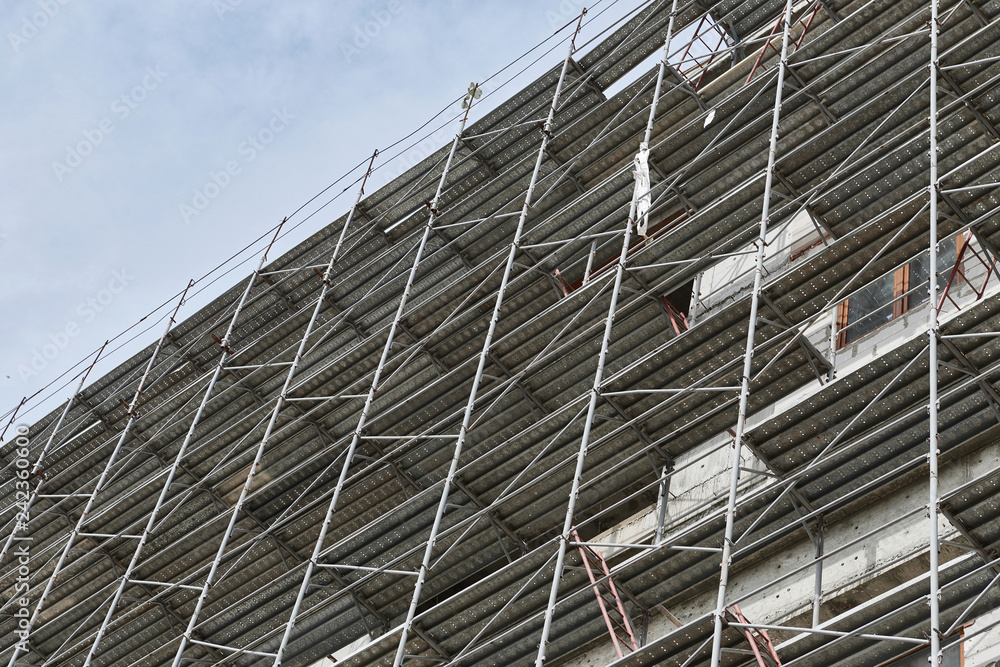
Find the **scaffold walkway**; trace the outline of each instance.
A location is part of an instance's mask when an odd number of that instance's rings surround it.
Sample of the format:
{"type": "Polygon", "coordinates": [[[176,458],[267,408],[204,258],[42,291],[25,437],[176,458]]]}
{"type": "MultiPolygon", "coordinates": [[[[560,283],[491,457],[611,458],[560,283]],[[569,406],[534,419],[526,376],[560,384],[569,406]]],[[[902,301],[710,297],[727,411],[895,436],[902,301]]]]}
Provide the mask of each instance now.
{"type": "Polygon", "coordinates": [[[629,13],[604,0],[556,33],[549,72],[485,113],[473,84],[451,142],[382,188],[364,191],[382,153],[370,154],[351,209],[280,258],[261,252],[257,268],[197,313],[172,303],[160,337],[128,361],[110,369],[89,358],[65,404],[20,433],[10,424],[0,456],[0,663],[28,666],[311,665],[331,655],[343,665],[613,664],[685,667],[879,665],[918,650],[938,656],[994,629],[1000,579],[1000,461],[991,463],[1000,434],[1000,6],[998,0],[654,0],[629,13]],[[865,302],[874,284],[887,285],[891,298],[871,311],[899,324],[896,338],[863,335],[851,305],[865,302]],[[906,547],[857,571],[839,566],[860,548],[906,531],[906,547]],[[635,154],[649,149],[649,223],[636,209],[635,154]],[[712,491],[681,505],[672,488],[704,471],[712,491]],[[587,34],[597,10],[621,14],[607,33],[587,34]],[[18,478],[16,435],[29,441],[31,468],[18,478]],[[26,591],[19,588],[19,543],[30,535],[26,591]],[[702,278],[730,266],[726,281],[709,288],[702,278]]]}

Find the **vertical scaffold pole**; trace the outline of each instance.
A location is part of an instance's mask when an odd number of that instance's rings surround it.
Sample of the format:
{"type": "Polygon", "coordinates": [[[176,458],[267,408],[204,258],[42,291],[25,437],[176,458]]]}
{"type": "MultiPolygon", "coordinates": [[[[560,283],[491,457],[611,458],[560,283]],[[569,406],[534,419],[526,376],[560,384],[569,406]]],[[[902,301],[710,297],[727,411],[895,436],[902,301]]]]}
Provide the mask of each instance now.
{"type": "Polygon", "coordinates": [[[358,207],[364,194],[364,189],[368,179],[371,175],[375,158],[379,155],[379,151],[376,149],[371,157],[368,168],[362,180],[361,186],[354,202],[349,212],[338,238],[328,266],[323,275],[323,279],[324,287],[321,293],[320,302],[324,298],[329,287],[329,275],[332,270],[334,264],[339,257],[345,239],[358,207]]]}
{"type": "MultiPolygon", "coordinates": [[[[37,476],[63,422],[70,411],[77,397],[83,389],[84,383],[100,357],[108,343],[107,340],[99,350],[94,360],[83,374],[74,392],[68,400],[29,474],[29,479],[37,476]]],[[[45,479],[39,476],[35,486],[28,498],[24,507],[18,514],[27,517],[45,484],[45,479]]],[[[0,563],[2,563],[12,545],[17,531],[12,529],[11,533],[0,551],[0,563]]]]}
{"type": "MultiPolygon", "coordinates": [[[[604,367],[610,343],[612,329],[625,268],[637,206],[637,197],[633,196],[628,213],[621,251],[617,265],[608,313],[606,318],[601,347],[583,431],[562,531],[560,535],[556,561],[535,664],[541,667],[544,663],[566,555],[572,537],[575,509],[593,422],[603,379],[604,367]]],[[[659,65],[655,87],[641,148],[649,145],[669,56],[669,51],[677,8],[677,0],[674,0],[669,17],[662,58],[659,65]]]]}
{"type": "Polygon", "coordinates": [[[356,428],[347,450],[342,468],[312,553],[307,563],[304,575],[290,616],[285,626],[273,665],[278,667],[282,664],[282,660],[324,546],[325,539],[341,494],[345,486],[352,463],[366,424],[386,364],[400,323],[416,278],[418,267],[438,216],[438,205],[455,155],[463,134],[474,99],[475,85],[469,97],[469,102],[457,133],[453,141],[433,199],[429,203],[430,212],[399,303],[392,322],[356,428]]]}
{"type": "Polygon", "coordinates": [[[479,386],[481,381],[500,314],[506,289],[509,282],[524,226],[531,204],[533,193],[551,134],[551,130],[569,63],[575,48],[575,40],[580,30],[586,8],[581,13],[557,82],[551,105],[542,130],[542,139],[508,255],[485,340],[479,357],[477,369],[466,406],[447,475],[445,479],[440,499],[425,549],[394,660],[393,667],[400,667],[405,656],[405,646],[412,628],[422,589],[426,576],[459,462],[465,438],[468,432],[479,386]]]}
{"type": "MultiPolygon", "coordinates": [[[[152,357],[138,386],[132,402],[128,406],[129,420],[119,440],[119,447],[123,444],[126,436],[137,416],[135,412],[146,381],[165,340],[176,321],[176,317],[180,308],[184,303],[188,292],[194,284],[194,280],[190,280],[183,292],[175,309],[168,319],[164,332],[157,344],[152,357]]],[[[96,652],[98,646],[106,631],[128,582],[138,554],[146,540],[150,526],[145,530],[139,539],[139,544],[114,595],[102,624],[99,628],[91,650],[85,658],[84,667],[88,667],[96,652]]]]}
{"type": "Polygon", "coordinates": [[[782,43],[771,129],[765,185],[757,246],[755,270],[748,325],[748,329],[740,391],[738,413],[730,470],[730,486],[726,514],[725,534],[722,549],[720,580],[714,619],[714,631],[712,647],[711,667],[719,667],[722,649],[721,643],[724,624],[725,598],[729,575],[742,451],[742,441],[746,426],[751,374],[759,299],[762,284],[772,185],[775,165],[784,79],[787,66],[788,48],[792,14],[792,0],[787,0],[784,11],[782,43]]]}
{"type": "MultiPolygon", "coordinates": [[[[211,394],[220,375],[225,362],[229,356],[229,340],[240,313],[254,285],[267,256],[266,250],[257,268],[253,273],[236,307],[225,334],[220,342],[222,354],[176,457],[174,463],[170,469],[163,487],[148,521],[146,529],[140,537],[129,567],[130,571],[134,567],[136,562],[155,521],[158,510],[162,505],[170,488],[177,469],[184,454],[193,437],[194,432],[199,422],[211,394]]],[[[276,240],[284,221],[276,231],[274,239],[276,240]]],[[[125,581],[123,578],[122,587],[125,581]]]]}
{"type": "Polygon", "coordinates": [[[929,512],[929,583],[931,667],[936,667],[941,664],[939,558],[938,514],[939,510],[938,465],[938,357],[937,353],[938,331],[937,268],[938,169],[937,120],[938,31],[938,0],[931,0],[929,86],[929,298],[928,334],[929,354],[929,512]]]}
{"type": "MultiPolygon", "coordinates": [[[[95,489],[80,520],[76,525],[68,538],[66,547],[62,551],[53,571],[46,583],[26,627],[18,630],[26,633],[24,641],[16,643],[9,662],[9,667],[14,667],[22,648],[26,646],[35,623],[44,606],[45,601],[71,549],[75,537],[79,530],[96,493],[95,489]]],[[[93,362],[81,379],[76,392],[71,396],[36,463],[32,470],[32,474],[37,474],[40,469],[43,460],[62,422],[67,415],[75,399],[81,392],[85,381],[106,347],[109,341],[105,341],[93,362]]],[[[37,491],[42,488],[44,481],[40,481],[36,487],[33,499],[37,498],[37,491]]],[[[17,531],[12,529],[11,538],[5,546],[5,552],[17,531]]],[[[96,487],[99,489],[107,471],[107,467],[96,487]]],[[[30,506],[23,511],[25,517],[30,510],[30,506]]]]}
{"type": "MultiPolygon", "coordinates": [[[[127,420],[108,459],[105,464],[93,490],[89,495],[82,511],[68,538],[51,574],[46,583],[30,618],[26,630],[30,634],[54,585],[62,571],[66,561],[75,544],[76,538],[81,534],[95,503],[107,480],[108,476],[115,464],[136,419],[136,408],[165,340],[171,324],[174,320],[172,315],[162,336],[158,341],[139,381],[132,399],[127,408],[127,420]]],[[[16,663],[22,643],[15,646],[9,665],[13,667],[16,663]]],[[[187,288],[174,312],[175,316],[187,292],[187,288]]]]}
{"type": "Polygon", "coordinates": [[[497,289],[497,296],[479,360],[472,386],[455,442],[455,447],[441,491],[441,496],[424,552],[410,604],[399,640],[393,667],[400,667],[406,654],[406,643],[409,638],[420,601],[420,593],[424,585],[444,513],[462,454],[462,450],[476,404],[476,397],[496,330],[497,322],[500,318],[500,310],[514,264],[528,212],[531,208],[531,200],[549,141],[563,83],[566,79],[566,72],[576,46],[576,38],[588,10],[584,9],[579,18],[557,81],[548,116],[542,129],[542,140],[521,209],[517,222],[500,285],[497,289]]]}
{"type": "Polygon", "coordinates": [[[196,626],[201,611],[209,591],[214,584],[215,576],[224,556],[229,541],[234,531],[239,514],[251,488],[269,439],[282,410],[285,406],[287,396],[305,352],[306,345],[325,303],[326,294],[330,286],[330,275],[338,257],[342,244],[362,196],[375,159],[378,154],[377,149],[373,154],[355,201],[346,220],[322,278],[321,290],[308,323],[304,331],[280,392],[276,400],[263,434],[256,447],[254,459],[249,469],[239,497],[233,507],[229,522],[201,591],[180,646],[174,660],[174,667],[179,667],[185,646],[196,626]]]}
{"type": "MultiPolygon", "coordinates": [[[[271,242],[263,254],[256,268],[252,274],[231,318],[225,336],[218,342],[222,349],[222,354],[216,366],[209,384],[168,475],[167,479],[147,524],[147,529],[140,538],[140,545],[132,558],[137,559],[142,544],[147,538],[154,524],[155,516],[166,497],[176,472],[191,440],[212,392],[229,358],[233,353],[229,346],[229,339],[235,327],[241,312],[266,262],[269,251],[278,238],[287,217],[279,225],[271,242]]],[[[213,562],[203,587],[191,619],[184,633],[180,638],[180,644],[173,662],[174,667],[179,666],[188,641],[207,592],[210,587],[219,563],[219,555],[213,562]]],[[[223,539],[223,547],[231,533],[234,522],[231,520],[223,539]]],[[[233,513],[234,518],[238,511],[238,507],[233,513]]]]}

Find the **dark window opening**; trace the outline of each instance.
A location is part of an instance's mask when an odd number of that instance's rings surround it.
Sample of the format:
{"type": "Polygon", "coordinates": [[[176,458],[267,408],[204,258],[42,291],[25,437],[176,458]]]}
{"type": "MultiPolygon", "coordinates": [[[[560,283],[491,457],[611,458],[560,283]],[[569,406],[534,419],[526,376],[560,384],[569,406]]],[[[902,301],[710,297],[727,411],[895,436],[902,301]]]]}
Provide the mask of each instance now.
{"type": "MultiPolygon", "coordinates": [[[[564,296],[567,296],[581,287],[586,279],[588,283],[617,265],[620,255],[620,245],[611,257],[600,263],[594,262],[588,275],[580,274],[580,278],[571,281],[561,274],[559,269],[555,269],[552,274],[564,296]]],[[[647,239],[643,238],[634,233],[630,241],[629,254],[646,244],[663,235],[679,224],[688,217],[688,211],[683,208],[668,215],[656,223],[650,225],[647,231],[647,239]]],[[[685,315],[688,308],[686,304],[684,308],[685,315]]]]}
{"type": "Polygon", "coordinates": [[[670,303],[674,309],[686,316],[689,314],[691,298],[693,291],[694,281],[692,280],[663,297],[670,303]]]}
{"type": "Polygon", "coordinates": [[[695,281],[691,280],[667,295],[660,297],[675,332],[678,335],[690,328],[688,318],[691,302],[691,298],[695,281]]]}

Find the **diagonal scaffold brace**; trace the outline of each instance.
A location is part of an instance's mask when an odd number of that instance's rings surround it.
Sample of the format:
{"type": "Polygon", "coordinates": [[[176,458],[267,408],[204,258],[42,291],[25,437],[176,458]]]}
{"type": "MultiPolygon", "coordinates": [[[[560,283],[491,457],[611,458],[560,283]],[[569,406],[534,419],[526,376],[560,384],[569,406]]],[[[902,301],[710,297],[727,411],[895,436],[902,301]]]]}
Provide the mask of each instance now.
{"type": "MultiPolygon", "coordinates": [[[[266,250],[260,262],[250,279],[234,312],[221,344],[223,352],[191,424],[188,429],[183,442],[168,473],[163,487],[142,534],[138,536],[137,545],[126,571],[113,598],[115,601],[106,618],[110,618],[113,613],[113,608],[120,599],[132,571],[136,565],[154,524],[159,510],[166,498],[181,460],[190,442],[225,363],[229,356],[228,342],[243,307],[267,257],[266,250]]],[[[187,292],[193,283],[189,284],[169,321],[164,334],[157,345],[156,351],[140,384],[137,394],[129,408],[130,419],[128,423],[129,429],[135,420],[135,408],[141,393],[142,387],[169,331],[179,308],[183,303],[187,292]]],[[[98,637],[87,659],[88,664],[101,637],[98,637]]],[[[116,451],[120,448],[128,432],[127,428],[121,436],[116,451]]],[[[73,534],[76,534],[86,517],[86,510],[73,534]]],[[[13,667],[17,655],[16,651],[9,666],[13,667]]],[[[275,233],[276,240],[284,220],[275,233]]],[[[107,628],[106,623],[101,626],[105,632],[107,628]]],[[[273,246],[273,239],[267,250],[273,246]]],[[[95,490],[100,490],[100,482],[95,490]]],[[[44,602],[44,595],[39,603],[44,602]]]]}
{"type": "MultiPolygon", "coordinates": [[[[625,269],[633,228],[637,221],[637,205],[643,196],[648,197],[648,191],[640,194],[638,187],[630,204],[620,254],[615,270],[615,275],[608,312],[606,316],[602,342],[579,449],[565,518],[559,542],[553,578],[543,621],[543,625],[535,665],[541,667],[544,663],[567,552],[573,537],[574,516],[587,452],[603,380],[604,369],[610,343],[613,325],[625,269]]],[[[658,69],[656,83],[643,139],[640,145],[640,154],[648,149],[668,62],[669,52],[677,9],[677,0],[673,0],[661,59],[658,69]]]]}
{"type": "MultiPolygon", "coordinates": [[[[194,611],[173,664],[178,665],[183,656],[184,645],[197,625],[198,616],[210,589],[214,582],[216,572],[223,558],[241,509],[251,488],[265,450],[281,412],[287,404],[288,395],[297,372],[306,353],[306,346],[326,302],[326,296],[331,284],[330,275],[338,258],[347,233],[364,192],[364,188],[371,173],[374,161],[378,154],[377,149],[372,156],[354,204],[344,224],[334,250],[322,275],[321,288],[309,321],[303,333],[264,431],[255,449],[255,457],[249,469],[239,497],[233,508],[230,521],[203,587],[194,611]]],[[[238,653],[241,649],[234,647],[228,647],[238,653]]]]}
{"type": "Polygon", "coordinates": [[[433,199],[428,204],[429,216],[408,274],[406,283],[391,325],[374,375],[368,390],[358,423],[351,438],[341,471],[311,555],[305,566],[305,571],[289,618],[285,625],[281,640],[275,655],[274,667],[280,666],[311,583],[312,578],[319,563],[327,535],[342,492],[345,486],[377,392],[408,302],[423,255],[439,215],[438,207],[453,161],[466,126],[478,86],[474,84],[458,131],[453,141],[433,199]]]}
{"type": "MultiPolygon", "coordinates": [[[[123,445],[130,430],[138,416],[136,411],[148,377],[153,368],[172,327],[176,322],[176,317],[181,307],[184,303],[188,292],[194,284],[194,280],[190,280],[183,292],[173,312],[169,318],[163,333],[156,346],[132,400],[128,405],[128,411],[129,419],[119,439],[118,448],[123,445]]],[[[129,579],[134,562],[130,562],[130,567],[123,575],[110,604],[104,619],[98,631],[90,652],[85,657],[84,667],[89,667],[92,660],[117,608],[129,579]]],[[[144,536],[148,535],[148,531],[144,531],[144,536]]]]}
{"type": "MultiPolygon", "coordinates": [[[[57,434],[83,388],[85,381],[101,356],[109,341],[106,341],[99,350],[94,360],[81,377],[74,392],[68,400],[55,425],[33,466],[28,474],[28,479],[37,478],[35,486],[28,498],[25,505],[20,513],[26,518],[45,485],[45,477],[39,474],[47,455],[51,450],[57,434]]],[[[0,551],[0,563],[2,563],[13,543],[16,531],[12,530],[0,551]]]]}
{"type": "MultiPolygon", "coordinates": [[[[150,535],[157,514],[165,499],[184,454],[194,436],[194,431],[198,424],[215,386],[230,357],[235,356],[229,344],[240,314],[249,297],[266,262],[269,251],[277,240],[287,217],[277,227],[271,242],[263,254],[255,270],[251,276],[230,320],[226,333],[218,343],[222,349],[222,353],[213,373],[211,380],[168,475],[167,479],[134,554],[133,561],[137,561],[141,548],[150,535]]],[[[214,582],[215,576],[245,497],[262,452],[262,446],[259,447],[239,499],[233,508],[230,520],[208,574],[202,585],[199,596],[185,632],[181,635],[179,645],[173,661],[173,667],[178,667],[183,659],[184,652],[191,637],[201,609],[214,582]]]]}
{"type": "Polygon", "coordinates": [[[581,28],[586,8],[581,13],[562,66],[545,123],[542,127],[542,139],[508,255],[485,339],[479,356],[477,370],[463,416],[448,472],[444,481],[440,499],[425,549],[394,660],[393,667],[400,667],[405,657],[405,647],[414,625],[414,619],[431,560],[457,471],[464,443],[469,431],[479,386],[483,377],[503,303],[506,290],[510,280],[525,224],[531,205],[534,190],[552,133],[554,118],[570,61],[576,48],[575,42],[581,28]]]}
{"type": "MultiPolygon", "coordinates": [[[[63,570],[69,555],[72,551],[77,539],[84,532],[84,527],[96,502],[107,481],[130,434],[137,417],[136,409],[155,365],[176,315],[193,281],[184,291],[174,311],[168,319],[164,332],[158,341],[139,381],[132,399],[127,406],[127,420],[108,459],[73,528],[51,574],[46,582],[26,628],[29,636],[55,584],[63,570]]],[[[19,642],[15,647],[9,665],[13,667],[16,663],[22,646],[19,642]]],[[[35,491],[40,490],[42,486],[41,481],[35,491]]]]}

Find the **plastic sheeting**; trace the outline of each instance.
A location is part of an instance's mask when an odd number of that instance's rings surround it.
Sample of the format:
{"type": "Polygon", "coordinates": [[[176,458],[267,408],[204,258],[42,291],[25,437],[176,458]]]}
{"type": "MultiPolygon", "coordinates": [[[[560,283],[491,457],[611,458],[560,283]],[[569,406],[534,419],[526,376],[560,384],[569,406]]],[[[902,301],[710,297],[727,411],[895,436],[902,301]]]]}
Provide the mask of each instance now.
{"type": "Polygon", "coordinates": [[[648,162],[649,152],[647,143],[642,141],[638,152],[634,159],[634,167],[635,188],[633,196],[637,226],[637,233],[643,237],[647,237],[648,223],[648,212],[651,205],[649,166],[648,162]]]}

